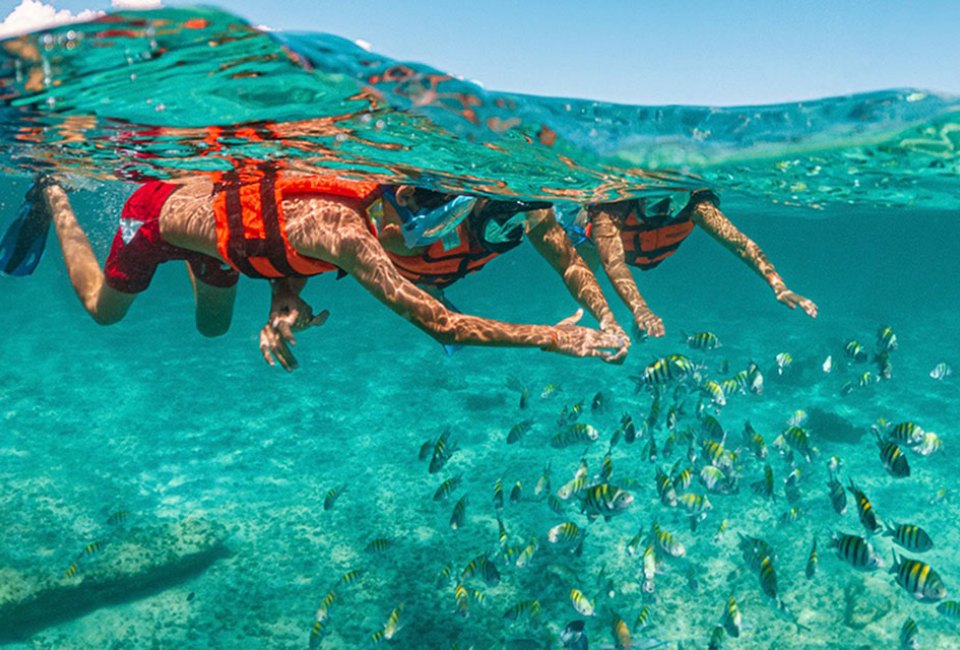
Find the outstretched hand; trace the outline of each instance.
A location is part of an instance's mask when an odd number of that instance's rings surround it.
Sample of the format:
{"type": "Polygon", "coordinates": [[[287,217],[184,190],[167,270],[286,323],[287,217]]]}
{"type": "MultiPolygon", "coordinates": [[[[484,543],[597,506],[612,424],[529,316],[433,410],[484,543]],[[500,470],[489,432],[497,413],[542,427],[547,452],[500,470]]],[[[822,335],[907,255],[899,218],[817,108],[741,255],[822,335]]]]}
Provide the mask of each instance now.
{"type": "Polygon", "coordinates": [[[554,329],[554,344],[546,349],[570,356],[583,357],[590,356],[599,357],[609,363],[622,363],[629,349],[630,339],[620,327],[610,327],[605,330],[596,330],[576,325],[583,316],[583,310],[579,309],[575,314],[558,322],[554,329]]]}
{"type": "Polygon", "coordinates": [[[665,327],[661,318],[657,315],[648,309],[646,309],[637,313],[634,320],[637,330],[644,333],[648,336],[656,337],[658,338],[664,336],[665,332],[665,327]]]}
{"type": "Polygon", "coordinates": [[[790,308],[794,309],[798,306],[812,318],[816,318],[818,314],[818,307],[814,302],[786,288],[776,293],[776,299],[790,308]]]}
{"type": "Polygon", "coordinates": [[[271,307],[270,321],[260,331],[260,349],[265,361],[273,367],[278,362],[289,373],[300,366],[289,347],[297,344],[293,333],[303,331],[312,327],[322,326],[329,316],[329,310],[324,310],[315,316],[311,306],[296,295],[286,295],[275,299],[271,307]]]}

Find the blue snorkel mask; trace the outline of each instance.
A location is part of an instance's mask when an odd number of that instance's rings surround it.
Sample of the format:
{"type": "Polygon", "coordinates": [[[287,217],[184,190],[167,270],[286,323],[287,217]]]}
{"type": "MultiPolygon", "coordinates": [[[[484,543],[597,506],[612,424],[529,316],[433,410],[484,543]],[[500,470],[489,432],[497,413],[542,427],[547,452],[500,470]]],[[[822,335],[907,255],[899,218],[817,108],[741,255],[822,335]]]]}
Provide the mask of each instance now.
{"type": "Polygon", "coordinates": [[[457,228],[461,222],[473,212],[478,199],[470,196],[460,195],[437,207],[420,209],[415,212],[408,207],[399,205],[396,198],[396,189],[387,187],[382,196],[387,200],[400,217],[402,225],[401,229],[405,245],[410,248],[427,246],[439,240],[457,228]]]}

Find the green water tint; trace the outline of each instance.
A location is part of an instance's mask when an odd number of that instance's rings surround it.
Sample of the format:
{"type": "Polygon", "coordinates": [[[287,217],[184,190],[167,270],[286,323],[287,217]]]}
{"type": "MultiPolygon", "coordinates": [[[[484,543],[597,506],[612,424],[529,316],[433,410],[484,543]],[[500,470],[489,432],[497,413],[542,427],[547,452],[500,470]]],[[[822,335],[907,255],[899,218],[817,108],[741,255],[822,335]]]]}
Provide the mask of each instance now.
{"type": "Polygon", "coordinates": [[[839,203],[940,209],[956,205],[960,124],[957,99],[915,90],[889,91],[775,106],[722,108],[672,106],[642,107],[496,93],[419,64],[403,64],[368,52],[343,39],[321,34],[269,34],[254,29],[241,19],[213,8],[114,13],[105,19],[5,41],[1,65],[4,121],[0,144],[6,169],[29,170],[40,164],[101,178],[165,178],[186,173],[228,169],[239,160],[282,159],[293,168],[369,173],[385,182],[409,181],[454,190],[581,202],[658,194],[707,184],[764,200],[820,208],[839,203]],[[207,127],[238,125],[251,128],[212,135],[207,127]]]}
{"type": "MultiPolygon", "coordinates": [[[[372,647],[371,635],[400,627],[392,648],[555,648],[562,625],[579,615],[569,593],[576,587],[596,610],[585,626],[594,648],[611,643],[614,613],[643,635],[705,648],[732,595],[743,618],[743,631],[725,647],[893,647],[904,619],[915,618],[926,647],[947,647],[958,638],[955,618],[911,597],[887,572],[893,551],[931,564],[954,597],[960,585],[956,522],[954,436],[956,384],[927,376],[936,361],[956,362],[955,289],[928,280],[952,275],[951,230],[932,217],[923,238],[898,215],[869,221],[767,219],[735,211],[737,220],[823,309],[816,322],[782,310],[756,282],[718,247],[695,235],[665,268],[641,278],[669,326],[668,338],[635,344],[625,368],[504,349],[468,349],[450,358],[413,328],[399,325],[348,282],[316,281],[332,322],[301,340],[302,370],[291,376],[272,374],[255,354],[263,297],[252,282],[241,286],[258,300],[239,309],[233,333],[218,342],[192,336],[192,307],[181,269],[162,268],[149,294],[118,329],[96,329],[75,303],[53,253],[29,281],[4,283],[0,324],[18,336],[0,366],[3,429],[0,457],[0,566],[29,582],[27,593],[69,594],[77,580],[116,572],[116,557],[137,535],[106,537],[114,504],[132,512],[129,529],[196,516],[227,526],[231,552],[193,580],[38,630],[28,642],[35,647],[309,647],[317,612],[334,590],[320,648],[372,647]],[[679,382],[689,389],[674,429],[709,437],[719,424],[735,450],[747,419],[767,443],[769,458],[758,461],[743,445],[738,492],[708,492],[695,468],[687,493],[707,494],[713,507],[692,533],[686,508],[664,505],[655,478],[687,455],[686,444],[668,444],[672,389],[679,382]],[[661,399],[659,418],[631,445],[624,434],[607,455],[625,412],[642,433],[654,400],[631,381],[653,358],[679,352],[706,366],[703,379],[721,382],[756,360],[766,377],[763,395],[732,393],[714,421],[695,417],[698,393],[689,379],[674,379],[661,399]],[[882,521],[922,526],[936,542],[928,553],[907,552],[882,535],[867,536],[853,501],[837,516],[828,498],[826,458],[842,457],[841,481],[864,490],[882,521]],[[881,415],[893,423],[911,419],[944,437],[944,451],[927,457],[904,445],[912,475],[896,479],[885,469],[869,427],[881,415]],[[586,458],[590,480],[600,474],[635,498],[625,512],[590,520],[576,500],[556,497],[586,458]],[[889,318],[903,345],[893,356],[894,380],[856,383],[875,364],[846,361],[842,342],[856,335],[872,353],[877,321],[889,318]],[[683,558],[664,552],[653,599],[644,595],[644,560],[628,550],[638,532],[655,524],[684,548],[683,558]],[[775,442],[798,407],[810,411],[805,428],[819,455],[792,454],[804,473],[787,487],[792,468],[775,442]],[[865,536],[888,567],[861,573],[828,545],[833,533],[865,536]],[[779,610],[739,544],[739,534],[762,538],[774,551],[779,610]],[[558,448],[550,445],[576,411],[600,440],[558,448]],[[416,453],[448,428],[454,453],[434,472],[416,453]],[[586,531],[582,553],[549,543],[549,531],[567,521],[586,531]],[[680,328],[716,331],[723,347],[703,351],[678,342],[680,328]],[[552,501],[534,490],[547,462],[552,467],[552,501]],[[753,492],[769,463],[775,500],[753,492]],[[820,553],[814,578],[804,575],[814,537],[820,553]],[[529,388],[528,407],[521,411],[511,375],[529,388]],[[455,583],[465,584],[469,617],[461,616],[455,583]],[[796,359],[781,377],[774,358],[785,351],[796,359]],[[539,548],[522,568],[516,564],[534,536],[539,548]],[[449,526],[456,504],[466,496],[461,525],[449,526]],[[111,541],[96,555],[80,551],[99,538],[111,541]],[[434,495],[450,479],[458,479],[445,500],[434,495]],[[833,373],[820,370],[827,353],[833,355],[833,373]],[[589,408],[603,390],[605,411],[589,408]],[[658,461],[649,462],[652,429],[658,461]],[[77,575],[63,575],[79,555],[77,575]]],[[[767,201],[813,205],[897,205],[943,210],[956,205],[956,101],[909,90],[760,108],[638,107],[494,94],[417,64],[410,75],[386,74],[397,64],[332,36],[263,34],[221,11],[170,9],[55,30],[36,64],[8,53],[2,63],[2,166],[20,172],[51,165],[96,178],[174,176],[189,170],[227,169],[239,158],[282,158],[303,169],[336,169],[474,190],[576,200],[647,193],[704,181],[767,201]],[[40,70],[40,89],[24,92],[31,67],[40,70]],[[310,63],[312,71],[286,54],[279,41],[310,63]],[[51,87],[43,88],[45,58],[51,87]]],[[[518,321],[552,322],[571,305],[555,279],[522,249],[451,290],[458,305],[518,321]]],[[[78,212],[113,235],[119,197],[77,192],[78,212]]]]}

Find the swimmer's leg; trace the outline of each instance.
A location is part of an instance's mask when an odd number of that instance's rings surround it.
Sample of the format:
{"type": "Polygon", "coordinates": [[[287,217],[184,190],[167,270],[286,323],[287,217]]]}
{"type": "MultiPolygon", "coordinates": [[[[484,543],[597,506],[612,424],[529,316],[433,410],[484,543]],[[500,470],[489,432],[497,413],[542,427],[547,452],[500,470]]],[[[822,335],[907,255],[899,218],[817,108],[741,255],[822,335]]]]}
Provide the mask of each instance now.
{"type": "Polygon", "coordinates": [[[47,206],[50,210],[56,234],[59,241],[70,280],[77,295],[85,309],[97,323],[105,325],[113,324],[123,319],[137,294],[119,292],[106,285],[104,273],[94,253],[87,237],[77,220],[65,191],[59,186],[54,184],[44,188],[44,196],[47,206]]]}
{"type": "Polygon", "coordinates": [[[228,287],[217,287],[198,280],[191,266],[187,264],[188,274],[193,286],[196,310],[195,315],[197,331],[207,337],[216,337],[224,334],[230,329],[236,295],[236,285],[228,287]]]}

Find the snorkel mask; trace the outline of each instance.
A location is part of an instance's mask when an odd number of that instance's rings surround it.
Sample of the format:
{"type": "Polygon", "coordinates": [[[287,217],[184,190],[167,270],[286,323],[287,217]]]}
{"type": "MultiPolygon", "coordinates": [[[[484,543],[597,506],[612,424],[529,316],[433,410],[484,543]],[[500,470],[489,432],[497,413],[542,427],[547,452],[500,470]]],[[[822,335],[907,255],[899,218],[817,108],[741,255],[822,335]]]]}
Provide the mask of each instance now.
{"type": "Polygon", "coordinates": [[[456,229],[461,222],[472,213],[477,202],[477,197],[460,195],[437,207],[420,209],[415,212],[408,207],[398,205],[395,188],[387,188],[383,195],[400,217],[402,225],[401,229],[405,245],[410,248],[427,246],[441,239],[446,235],[456,229]]]}

